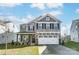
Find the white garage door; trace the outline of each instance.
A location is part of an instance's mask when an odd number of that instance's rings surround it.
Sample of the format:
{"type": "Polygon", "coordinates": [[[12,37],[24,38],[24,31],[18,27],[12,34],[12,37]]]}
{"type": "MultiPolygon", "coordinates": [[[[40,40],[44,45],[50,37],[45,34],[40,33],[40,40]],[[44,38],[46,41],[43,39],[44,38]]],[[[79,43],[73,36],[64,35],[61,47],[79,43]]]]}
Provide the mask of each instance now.
{"type": "Polygon", "coordinates": [[[59,39],[57,38],[38,38],[38,44],[59,44],[59,39]]]}

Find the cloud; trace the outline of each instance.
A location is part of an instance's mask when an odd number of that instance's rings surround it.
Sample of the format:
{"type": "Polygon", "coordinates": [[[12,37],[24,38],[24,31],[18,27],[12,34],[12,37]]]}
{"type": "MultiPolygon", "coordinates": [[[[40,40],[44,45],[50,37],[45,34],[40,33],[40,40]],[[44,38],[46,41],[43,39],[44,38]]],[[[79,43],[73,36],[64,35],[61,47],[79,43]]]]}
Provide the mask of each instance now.
{"type": "Polygon", "coordinates": [[[32,9],[33,8],[37,8],[41,10],[43,10],[47,8],[62,8],[63,6],[63,4],[61,3],[35,3],[31,4],[32,9]]]}
{"type": "Polygon", "coordinates": [[[29,14],[30,15],[28,15],[20,20],[22,23],[27,23],[33,20],[34,18],[34,16],[33,16],[29,14]]]}
{"type": "Polygon", "coordinates": [[[0,6],[3,7],[14,7],[18,5],[21,5],[21,3],[0,3],[0,6]]]}
{"type": "Polygon", "coordinates": [[[35,3],[31,4],[32,9],[33,8],[37,8],[41,10],[45,9],[45,4],[43,3],[35,3]]]}
{"type": "Polygon", "coordinates": [[[63,4],[61,3],[49,3],[46,5],[50,8],[62,8],[63,6],[63,4]]]}
{"type": "Polygon", "coordinates": [[[76,13],[79,13],[79,9],[76,9],[76,13]]]}
{"type": "Polygon", "coordinates": [[[49,12],[49,13],[55,16],[62,15],[63,13],[62,12],[58,10],[59,11],[55,11],[49,12]]]}

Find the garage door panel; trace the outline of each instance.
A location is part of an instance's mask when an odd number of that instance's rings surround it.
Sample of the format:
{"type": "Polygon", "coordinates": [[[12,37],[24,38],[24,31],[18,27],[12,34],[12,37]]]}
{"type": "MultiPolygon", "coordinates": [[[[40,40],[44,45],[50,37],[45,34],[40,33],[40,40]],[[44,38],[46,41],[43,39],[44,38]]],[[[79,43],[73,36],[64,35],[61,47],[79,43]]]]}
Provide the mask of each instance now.
{"type": "Polygon", "coordinates": [[[59,44],[59,39],[57,38],[39,38],[38,40],[38,44],[59,44]]]}

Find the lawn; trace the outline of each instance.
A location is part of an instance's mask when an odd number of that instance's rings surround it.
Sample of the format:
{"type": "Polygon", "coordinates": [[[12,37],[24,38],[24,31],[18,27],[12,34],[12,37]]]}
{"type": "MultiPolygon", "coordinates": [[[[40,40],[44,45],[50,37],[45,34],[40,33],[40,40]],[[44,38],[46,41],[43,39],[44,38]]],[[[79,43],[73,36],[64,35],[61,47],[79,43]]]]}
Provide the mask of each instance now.
{"type": "MultiPolygon", "coordinates": [[[[39,54],[38,47],[39,46],[28,46],[16,45],[12,45],[8,44],[7,55],[38,55],[39,54]]],[[[4,45],[0,45],[0,54],[3,55],[5,54],[5,45],[3,44],[4,45]]]]}
{"type": "Polygon", "coordinates": [[[68,47],[77,51],[79,51],[79,43],[77,42],[69,41],[65,41],[64,44],[64,46],[68,47]]]}

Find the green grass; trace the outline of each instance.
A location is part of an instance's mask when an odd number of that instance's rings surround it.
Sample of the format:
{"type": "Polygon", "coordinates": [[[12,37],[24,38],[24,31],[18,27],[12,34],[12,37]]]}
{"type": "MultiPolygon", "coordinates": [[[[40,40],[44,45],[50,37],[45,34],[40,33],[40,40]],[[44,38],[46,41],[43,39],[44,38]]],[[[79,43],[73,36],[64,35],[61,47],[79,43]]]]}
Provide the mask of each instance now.
{"type": "MultiPolygon", "coordinates": [[[[8,43],[7,46],[7,54],[10,55],[38,55],[39,54],[38,47],[39,46],[33,46],[21,45],[13,45],[8,43]]],[[[1,44],[0,47],[0,54],[5,54],[5,44],[1,44]]]]}
{"type": "Polygon", "coordinates": [[[77,42],[70,41],[68,40],[69,41],[64,41],[64,46],[68,47],[77,51],[79,51],[79,43],[77,42]]]}

